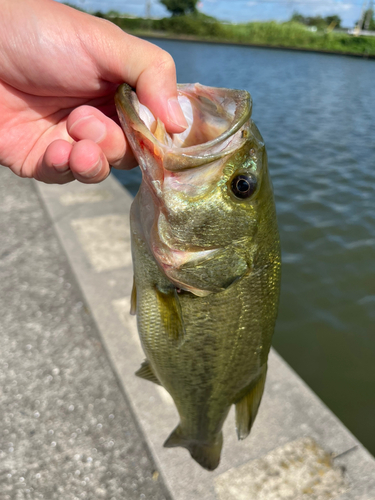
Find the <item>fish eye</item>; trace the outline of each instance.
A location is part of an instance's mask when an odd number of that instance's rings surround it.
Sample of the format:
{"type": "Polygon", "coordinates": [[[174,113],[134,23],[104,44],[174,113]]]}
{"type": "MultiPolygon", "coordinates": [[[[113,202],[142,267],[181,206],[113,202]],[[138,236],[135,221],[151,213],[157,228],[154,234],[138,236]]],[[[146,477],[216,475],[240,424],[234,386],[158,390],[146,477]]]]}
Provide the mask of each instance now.
{"type": "Polygon", "coordinates": [[[234,177],[231,182],[231,189],[233,193],[236,197],[240,199],[244,199],[248,198],[253,195],[257,187],[257,180],[255,176],[250,174],[239,174],[234,177]]]}

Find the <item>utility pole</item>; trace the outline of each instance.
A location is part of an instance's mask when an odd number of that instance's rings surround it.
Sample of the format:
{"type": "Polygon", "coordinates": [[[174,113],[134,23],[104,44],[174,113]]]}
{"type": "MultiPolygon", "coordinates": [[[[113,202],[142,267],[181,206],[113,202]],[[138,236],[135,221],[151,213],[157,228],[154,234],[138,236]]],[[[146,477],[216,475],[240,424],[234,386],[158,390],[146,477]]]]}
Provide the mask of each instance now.
{"type": "Polygon", "coordinates": [[[369,28],[370,23],[373,16],[373,0],[370,0],[366,18],[364,22],[364,30],[368,30],[369,28]]]}
{"type": "Polygon", "coordinates": [[[151,0],[146,0],[146,19],[150,19],[151,15],[151,0]]]}
{"type": "Polygon", "coordinates": [[[354,30],[355,35],[357,36],[361,33],[360,32],[362,29],[364,19],[365,11],[365,6],[367,2],[367,0],[364,0],[362,5],[361,16],[359,20],[358,21],[357,25],[354,30]]]}

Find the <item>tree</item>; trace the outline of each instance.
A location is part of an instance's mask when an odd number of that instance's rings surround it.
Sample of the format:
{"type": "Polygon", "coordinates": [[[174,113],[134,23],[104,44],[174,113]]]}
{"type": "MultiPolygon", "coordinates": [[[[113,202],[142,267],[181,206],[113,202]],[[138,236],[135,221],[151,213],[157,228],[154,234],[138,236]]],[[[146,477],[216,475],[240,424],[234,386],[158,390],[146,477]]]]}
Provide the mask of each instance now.
{"type": "Polygon", "coordinates": [[[327,28],[327,27],[331,25],[334,27],[340,27],[341,23],[341,18],[337,15],[333,15],[323,18],[319,15],[316,16],[306,17],[301,14],[297,12],[294,12],[291,21],[298,22],[307,26],[316,26],[318,29],[323,30],[327,28]]]}
{"type": "Polygon", "coordinates": [[[370,8],[365,11],[363,18],[363,24],[361,28],[365,30],[375,30],[374,10],[370,8]]]}
{"type": "Polygon", "coordinates": [[[338,28],[341,27],[341,18],[337,15],[333,15],[331,16],[327,16],[325,19],[328,25],[333,25],[334,28],[338,28]]]}
{"type": "Polygon", "coordinates": [[[199,0],[160,0],[160,3],[164,5],[172,14],[172,16],[184,15],[190,13],[196,13],[197,11],[196,5],[199,0]]]}
{"type": "Polygon", "coordinates": [[[292,16],[291,21],[293,22],[297,22],[303,24],[305,24],[305,17],[301,14],[295,11],[292,16]]]}
{"type": "Polygon", "coordinates": [[[86,12],[85,10],[81,8],[76,5],[72,4],[68,2],[64,2],[64,5],[66,5],[70,7],[80,11],[82,12],[86,12]]]}

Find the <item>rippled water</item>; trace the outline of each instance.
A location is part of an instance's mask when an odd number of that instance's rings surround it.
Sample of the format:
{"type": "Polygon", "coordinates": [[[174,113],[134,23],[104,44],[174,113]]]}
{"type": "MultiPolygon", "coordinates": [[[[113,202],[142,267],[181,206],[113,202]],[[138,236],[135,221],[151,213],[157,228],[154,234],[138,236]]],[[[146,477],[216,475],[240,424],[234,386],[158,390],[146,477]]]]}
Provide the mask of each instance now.
{"type": "MultiPolygon", "coordinates": [[[[207,85],[249,89],[254,101],[253,117],[265,140],[275,192],[283,255],[283,273],[280,309],[273,345],[299,374],[362,442],[375,454],[375,61],[321,54],[182,42],[150,40],[172,53],[177,65],[179,83],[198,82],[207,85]]],[[[120,174],[121,181],[134,193],[140,181],[140,172],[136,170],[120,174]]]]}

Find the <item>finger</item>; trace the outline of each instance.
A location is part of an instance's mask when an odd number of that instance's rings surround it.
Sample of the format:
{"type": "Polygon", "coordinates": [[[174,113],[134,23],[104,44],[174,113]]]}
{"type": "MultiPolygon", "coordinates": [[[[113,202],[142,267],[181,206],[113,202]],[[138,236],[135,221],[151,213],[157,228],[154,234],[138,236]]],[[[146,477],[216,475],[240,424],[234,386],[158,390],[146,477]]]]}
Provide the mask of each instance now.
{"type": "Polygon", "coordinates": [[[176,68],[173,59],[167,52],[162,51],[157,53],[143,70],[137,78],[136,91],[140,102],[150,109],[156,117],[159,117],[166,127],[166,130],[171,133],[179,133],[184,131],[187,127],[187,123],[177,98],[176,68]]]}
{"type": "Polygon", "coordinates": [[[63,184],[73,181],[74,177],[69,167],[69,159],[72,148],[72,144],[66,141],[59,139],[60,140],[53,141],[47,148],[45,152],[41,157],[38,162],[35,169],[34,174],[35,179],[46,183],[63,184]]]}
{"type": "Polygon", "coordinates": [[[135,167],[137,163],[134,157],[131,149],[126,140],[122,129],[110,118],[106,116],[96,108],[89,106],[81,106],[73,111],[69,116],[67,122],[67,130],[70,136],[76,141],[89,140],[99,145],[109,164],[119,169],[129,169],[135,167]]]}
{"type": "Polygon", "coordinates": [[[187,123],[177,99],[176,72],[175,64],[171,55],[155,45],[125,33],[120,29],[112,24],[101,27],[108,31],[108,36],[102,39],[100,45],[92,38],[86,48],[98,65],[100,73],[105,80],[115,83],[126,82],[136,89],[140,101],[151,110],[154,115],[163,121],[169,133],[180,133],[187,128],[187,123]]]}
{"type": "Polygon", "coordinates": [[[69,164],[70,170],[75,179],[84,183],[97,183],[102,181],[110,174],[110,168],[107,160],[99,145],[89,140],[85,139],[74,144],[71,151],[69,159],[69,164]]]}
{"type": "Polygon", "coordinates": [[[76,179],[84,183],[98,183],[105,179],[109,174],[110,170],[109,165],[100,147],[92,141],[87,140],[83,140],[75,144],[71,144],[63,140],[56,140],[48,146],[45,153],[40,159],[37,165],[34,175],[35,179],[46,183],[63,184],[70,182],[76,179]]]}

